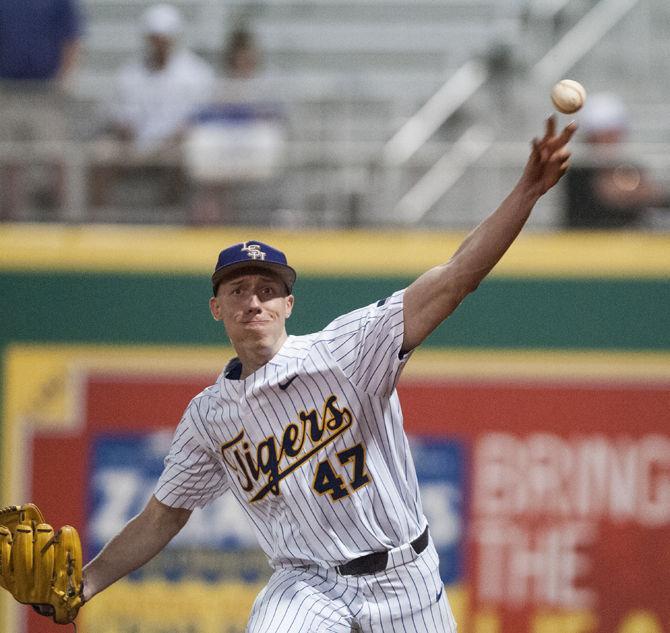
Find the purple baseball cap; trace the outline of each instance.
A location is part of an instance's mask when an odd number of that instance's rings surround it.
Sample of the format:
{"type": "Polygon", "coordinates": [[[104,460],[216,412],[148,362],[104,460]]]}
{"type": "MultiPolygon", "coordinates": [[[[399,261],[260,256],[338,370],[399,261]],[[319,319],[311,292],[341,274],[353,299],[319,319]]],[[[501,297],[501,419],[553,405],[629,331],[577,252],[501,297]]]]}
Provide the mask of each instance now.
{"type": "Polygon", "coordinates": [[[283,280],[290,294],[297,276],[294,269],[288,265],[286,256],[283,252],[269,245],[258,241],[250,240],[228,247],[220,252],[211,280],[214,294],[216,294],[218,286],[223,278],[240,269],[254,268],[270,270],[283,280]]]}

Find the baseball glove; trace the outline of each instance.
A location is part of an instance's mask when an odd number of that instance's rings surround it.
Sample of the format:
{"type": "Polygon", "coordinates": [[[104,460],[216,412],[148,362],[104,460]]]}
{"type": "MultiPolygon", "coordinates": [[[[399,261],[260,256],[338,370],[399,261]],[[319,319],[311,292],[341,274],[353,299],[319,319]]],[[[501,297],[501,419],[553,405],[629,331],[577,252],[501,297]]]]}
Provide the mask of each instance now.
{"type": "Polygon", "coordinates": [[[66,525],[56,532],[45,521],[41,512],[33,503],[20,506],[10,506],[0,509],[0,586],[8,590],[18,602],[32,605],[42,614],[52,615],[55,623],[66,624],[74,620],[82,603],[82,554],[79,536],[75,528],[66,525]]]}

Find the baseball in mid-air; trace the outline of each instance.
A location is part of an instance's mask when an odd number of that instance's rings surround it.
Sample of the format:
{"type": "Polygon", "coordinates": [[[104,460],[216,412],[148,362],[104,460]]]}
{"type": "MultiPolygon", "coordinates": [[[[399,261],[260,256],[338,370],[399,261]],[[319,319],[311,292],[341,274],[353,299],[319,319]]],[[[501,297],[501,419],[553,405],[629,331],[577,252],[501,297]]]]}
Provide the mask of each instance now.
{"type": "Polygon", "coordinates": [[[586,100],[586,92],[583,86],[579,82],[569,79],[563,79],[554,85],[551,92],[551,99],[554,106],[559,112],[566,114],[571,114],[577,112],[584,104],[586,100]]]}

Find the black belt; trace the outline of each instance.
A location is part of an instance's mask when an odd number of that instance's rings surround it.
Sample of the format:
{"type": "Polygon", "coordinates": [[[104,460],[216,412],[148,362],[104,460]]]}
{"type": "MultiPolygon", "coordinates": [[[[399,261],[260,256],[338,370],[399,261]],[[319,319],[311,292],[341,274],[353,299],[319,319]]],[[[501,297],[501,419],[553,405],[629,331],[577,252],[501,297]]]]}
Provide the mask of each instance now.
{"type": "MultiPolygon", "coordinates": [[[[335,568],[338,573],[342,575],[353,575],[355,576],[373,574],[385,570],[388,563],[388,551],[375,552],[352,560],[335,568]]],[[[418,555],[425,550],[429,542],[429,532],[427,526],[423,533],[409,544],[418,555]]]]}

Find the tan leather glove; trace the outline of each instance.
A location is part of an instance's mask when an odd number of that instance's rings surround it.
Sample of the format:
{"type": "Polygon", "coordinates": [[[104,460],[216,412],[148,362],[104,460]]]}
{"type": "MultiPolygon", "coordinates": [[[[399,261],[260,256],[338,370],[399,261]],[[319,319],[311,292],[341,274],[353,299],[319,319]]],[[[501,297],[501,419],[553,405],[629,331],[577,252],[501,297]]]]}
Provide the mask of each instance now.
{"type": "Polygon", "coordinates": [[[55,532],[45,521],[41,512],[33,503],[20,506],[10,506],[0,509],[0,586],[8,590],[18,602],[33,605],[41,614],[50,614],[56,623],[65,624],[73,621],[82,605],[82,553],[79,535],[74,527],[65,526],[55,532]]]}

